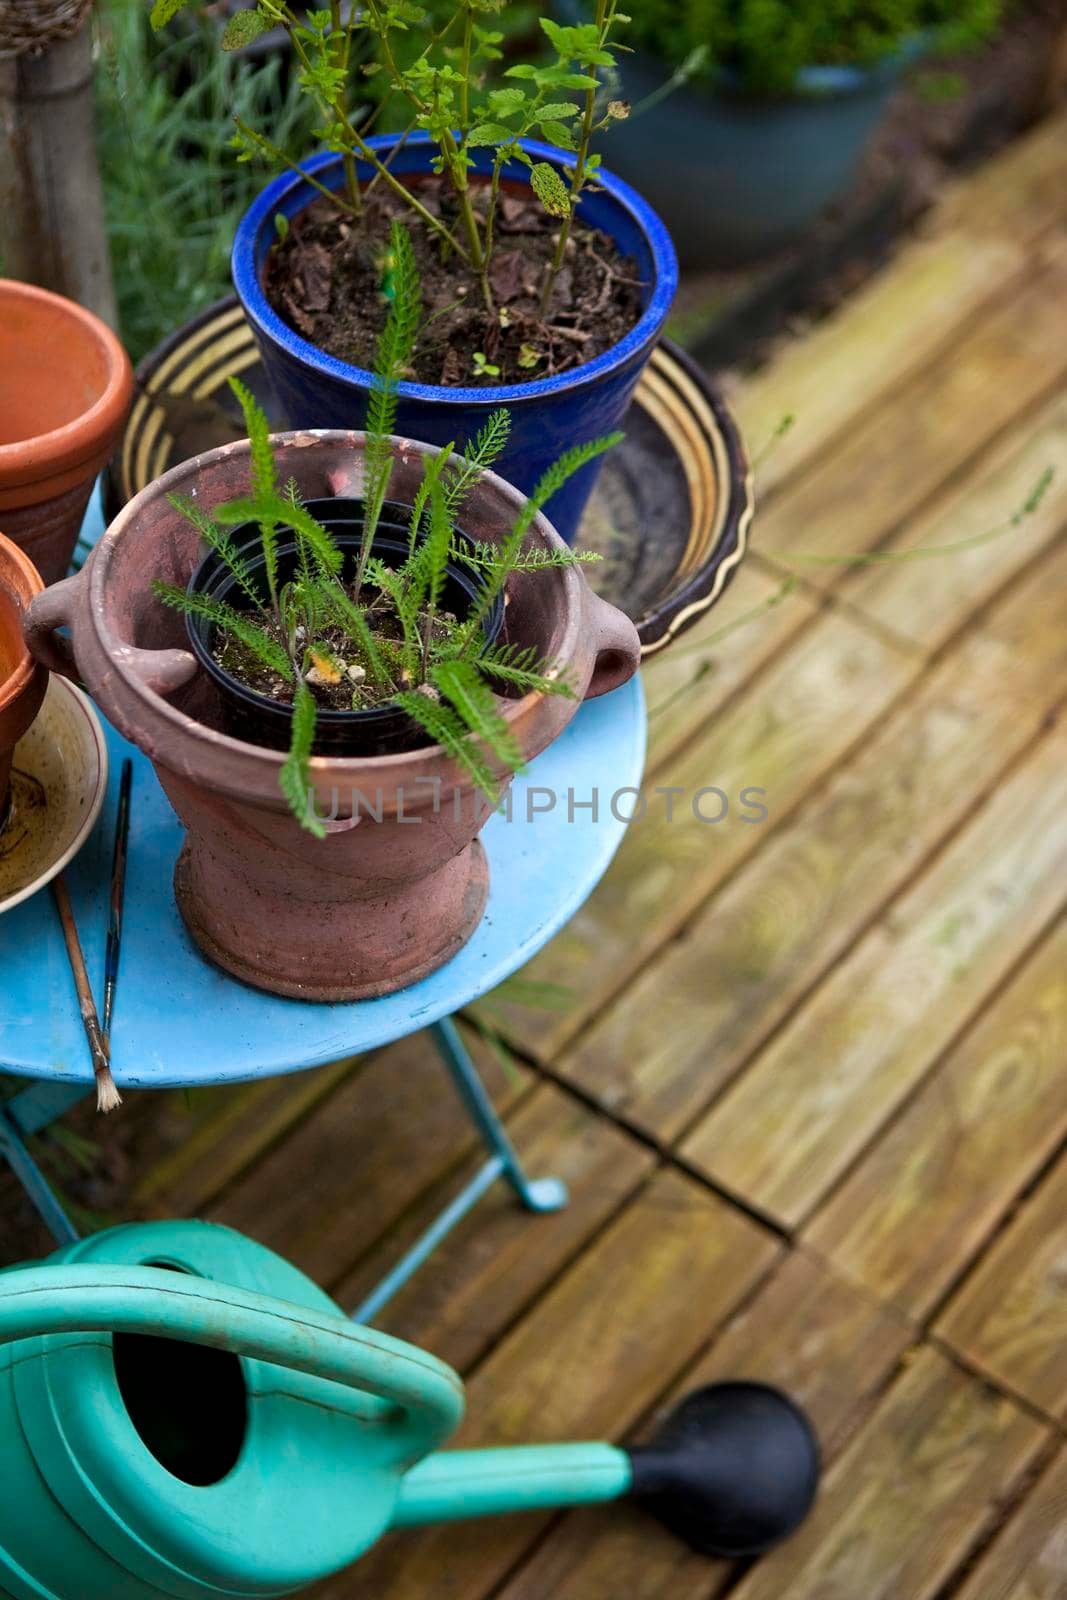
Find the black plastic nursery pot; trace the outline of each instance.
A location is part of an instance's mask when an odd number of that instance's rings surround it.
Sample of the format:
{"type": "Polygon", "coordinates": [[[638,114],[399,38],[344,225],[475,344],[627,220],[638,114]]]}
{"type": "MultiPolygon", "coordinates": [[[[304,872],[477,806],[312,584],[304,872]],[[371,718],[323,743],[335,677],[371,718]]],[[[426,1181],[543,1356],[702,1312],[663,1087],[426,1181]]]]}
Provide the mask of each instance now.
{"type": "MultiPolygon", "coordinates": [[[[220,665],[214,654],[219,629],[207,619],[189,616],[186,625],[194,654],[219,691],[226,733],[247,743],[279,751],[290,748],[293,708],[249,687],[220,665]]],[[[314,753],[319,755],[375,756],[414,750],[427,743],[427,736],[401,707],[386,705],[362,710],[317,709],[314,753]]],[[[330,532],[346,557],[341,579],[353,574],[363,543],[363,501],[340,497],[306,502],[304,508],[330,532]]],[[[409,508],[387,501],[372,546],[372,554],[391,567],[401,566],[409,553],[409,508]]],[[[244,611],[236,578],[215,553],[209,551],[189,579],[188,593],[208,596],[244,611]]],[[[476,568],[456,561],[449,562],[440,606],[462,622],[470,613],[482,590],[476,568]]],[[[267,598],[266,569],[259,534],[251,522],[232,531],[234,542],[254,585],[267,598]]],[[[296,571],[298,556],[296,541],[281,539],[277,556],[278,582],[286,583],[296,571]]],[[[504,602],[499,596],[485,618],[483,629],[485,645],[493,644],[503,627],[504,602]]]]}

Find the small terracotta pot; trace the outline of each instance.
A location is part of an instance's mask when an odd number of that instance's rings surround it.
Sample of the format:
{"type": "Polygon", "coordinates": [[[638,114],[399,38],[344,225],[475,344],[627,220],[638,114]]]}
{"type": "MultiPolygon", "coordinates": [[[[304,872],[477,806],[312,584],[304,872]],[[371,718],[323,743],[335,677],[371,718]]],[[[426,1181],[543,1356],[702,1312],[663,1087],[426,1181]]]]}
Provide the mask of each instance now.
{"type": "Polygon", "coordinates": [[[0,278],[0,521],[8,537],[28,553],[47,584],[66,574],[95,477],[109,457],[123,425],[132,397],[132,372],[128,356],[111,330],[95,316],[62,296],[22,283],[0,278]]]}
{"type": "MultiPolygon", "coordinates": [[[[25,630],[30,647],[42,662],[83,678],[106,716],[148,755],[188,834],[175,871],[177,901],[190,932],[206,955],[235,976],[277,994],[331,1002],[382,995],[407,986],[441,966],[467,941],[481,918],[488,887],[487,864],[478,836],[489,807],[440,747],[373,757],[316,756],[311,769],[328,836],[318,841],[295,822],[277,785],[283,755],[224,734],[217,690],[187,648],[184,619],[152,595],[153,577],[185,586],[202,553],[197,531],[167,502],[170,494],[193,496],[204,511],[249,490],[248,444],[244,441],[221,447],[175,468],[128,503],[95,548],[82,572],[45,592],[32,605],[25,630]],[[71,628],[73,658],[56,628],[71,628]]],[[[504,638],[534,648],[568,675],[578,699],[531,694],[506,703],[505,716],[528,759],[543,750],[573,718],[581,701],[629,680],[639,664],[640,644],[632,622],[592,593],[579,569],[570,567],[516,575],[508,587],[504,638]]],[[[281,481],[294,476],[303,499],[364,493],[363,434],[330,431],[278,434],[274,448],[281,481]]],[[[498,540],[513,521],[523,497],[493,474],[484,475],[464,507],[464,528],[475,539],[498,540]]],[[[410,504],[431,448],[395,439],[391,497],[410,504]]],[[[528,541],[547,549],[563,548],[550,524],[539,516],[528,541]]]]}
{"type": "Polygon", "coordinates": [[[0,828],[6,817],[10,776],[14,747],[31,725],[41,705],[47,684],[47,672],[34,661],[23,640],[22,620],[29,603],[44,587],[40,574],[25,554],[7,538],[0,534],[0,828]]]}

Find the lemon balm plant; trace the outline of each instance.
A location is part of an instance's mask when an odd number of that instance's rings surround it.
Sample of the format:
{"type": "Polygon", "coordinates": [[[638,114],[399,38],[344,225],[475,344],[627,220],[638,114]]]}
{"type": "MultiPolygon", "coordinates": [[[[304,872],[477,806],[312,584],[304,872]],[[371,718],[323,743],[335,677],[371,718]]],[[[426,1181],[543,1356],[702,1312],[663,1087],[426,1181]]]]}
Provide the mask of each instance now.
{"type": "Polygon", "coordinates": [[[392,708],[394,736],[399,749],[415,740],[442,747],[490,801],[500,792],[491,757],[509,774],[522,769],[523,754],[500,709],[495,691],[574,696],[566,676],[529,646],[497,640],[504,592],[513,575],[596,560],[591,554],[526,546],[526,536],[544,503],[575,471],[616,442],[613,436],[574,447],[555,462],[497,542],[467,540],[457,529],[467,494],[501,454],[511,428],[507,410],[497,410],[460,463],[448,449],[429,457],[407,514],[403,541],[378,538],[391,482],[398,376],[408,364],[422,313],[418,276],[407,233],[394,221],[391,240],[392,302],[379,350],[365,447],[365,485],[358,535],[342,542],[326,525],[303,504],[295,484],[280,485],[265,414],[238,380],[230,380],[244,414],[250,445],[251,493],[204,513],[191,498],[174,497],[173,506],[192,522],[211,553],[185,588],[157,578],[155,596],[189,617],[194,649],[225,690],[233,684],[285,710],[273,721],[285,729],[289,753],[278,780],[294,814],[312,834],[326,836],[315,806],[309,766],[322,711],[341,724],[333,747],[341,754],[361,753],[360,713],[392,708]]]}
{"type": "MultiPolygon", "coordinates": [[[[338,0],[324,10],[303,12],[282,0],[259,0],[255,7],[234,14],[223,35],[223,47],[236,50],[277,25],[287,30],[298,62],[298,81],[317,106],[322,143],[344,157],[344,189],[325,192],[330,203],[358,219],[364,210],[356,161],[363,161],[448,252],[454,252],[475,274],[488,312],[498,311],[490,270],[497,232],[501,175],[506,161],[518,161],[529,171],[531,188],[548,214],[562,222],[543,288],[543,302],[549,306],[565,253],[575,209],[585,186],[594,180],[602,158],[592,150],[593,135],[628,112],[622,101],[599,104],[600,72],[615,65],[614,34],[629,19],[614,0],[597,0],[594,20],[571,27],[539,19],[556,58],[549,64],[519,63],[504,70],[505,86],[487,86],[487,68],[501,59],[504,34],[491,24],[505,0],[458,0],[412,61],[401,47],[412,32],[433,23],[433,16],[412,0],[369,0],[365,6],[343,8],[338,0]],[[383,75],[387,90],[404,104],[409,132],[422,129],[435,143],[434,168],[447,177],[456,214],[455,226],[434,212],[392,172],[388,159],[365,138],[352,88],[353,63],[358,59],[362,76],[383,75]],[[474,149],[491,148],[493,165],[487,202],[480,212],[475,207],[469,179],[474,149]],[[528,155],[521,140],[538,134],[574,158],[564,179],[556,166],[528,155]]],[[[258,156],[285,160],[267,135],[239,119],[234,140],[240,160],[258,156]]],[[[151,21],[158,28],[183,9],[190,0],[155,0],[151,21]]]]}
{"type": "MultiPolygon", "coordinates": [[[[549,60],[502,63],[501,0],[434,0],[430,11],[411,0],[372,0],[360,7],[334,4],[303,16],[286,0],[263,0],[231,21],[224,37],[232,47],[278,25],[289,32],[299,83],[315,107],[319,152],[295,164],[265,128],[240,118],[235,133],[238,160],[264,159],[282,168],[239,224],[233,255],[233,279],[282,407],[292,426],[364,426],[372,396],[374,348],[388,314],[391,286],[390,229],[400,219],[410,235],[428,307],[398,387],[398,432],[437,446],[478,433],[502,402],[512,408],[513,428],[498,466],[507,479],[529,494],[565,446],[590,442],[617,429],[663,325],[677,285],[677,265],[668,234],[650,207],[602,166],[599,136],[625,120],[627,107],[604,87],[617,62],[627,19],[616,0],[597,0],[589,17],[572,25],[541,18],[549,60]],[[399,132],[377,132],[384,111],[399,132]]],[[[566,541],[571,543],[597,467],[591,460],[554,496],[548,513],[566,541]]],[[[156,0],[152,19],[161,27],[187,0],[156,0]]]]}

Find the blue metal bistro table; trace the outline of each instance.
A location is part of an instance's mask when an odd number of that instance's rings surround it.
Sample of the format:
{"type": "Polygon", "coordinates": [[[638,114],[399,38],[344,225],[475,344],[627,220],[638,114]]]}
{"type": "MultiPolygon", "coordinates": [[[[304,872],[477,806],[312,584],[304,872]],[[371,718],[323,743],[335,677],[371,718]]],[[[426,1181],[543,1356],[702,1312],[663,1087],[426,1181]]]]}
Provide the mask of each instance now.
{"type": "MultiPolygon", "coordinates": [[[[111,774],[108,799],[93,835],[66,874],[95,993],[101,994],[112,836],[122,758],[133,757],[134,783],[121,970],[113,1043],[113,1072],[120,1088],[202,1087],[297,1071],[377,1048],[426,1028],[489,1152],[484,1166],[354,1314],[361,1322],[373,1317],[495,1181],[505,1179],[529,1210],[552,1211],[566,1205],[566,1190],[557,1178],[529,1180],[451,1018],[522,967],[581,907],[613,858],[635,806],[645,754],[645,708],[640,682],[584,706],[564,734],[513,783],[509,813],[493,815],[482,834],[491,870],[486,914],[471,940],[450,962],[417,985],[385,998],[346,1004],[315,1004],[272,997],[238,983],[206,963],[190,941],[173,900],[171,877],[183,834],[146,758],[108,727],[111,774]]],[[[51,896],[44,891],[0,918],[0,1071],[30,1080],[0,1108],[0,1149],[60,1243],[72,1240],[76,1232],[27,1148],[27,1140],[93,1089],[93,1076],[64,945],[51,896]]]]}

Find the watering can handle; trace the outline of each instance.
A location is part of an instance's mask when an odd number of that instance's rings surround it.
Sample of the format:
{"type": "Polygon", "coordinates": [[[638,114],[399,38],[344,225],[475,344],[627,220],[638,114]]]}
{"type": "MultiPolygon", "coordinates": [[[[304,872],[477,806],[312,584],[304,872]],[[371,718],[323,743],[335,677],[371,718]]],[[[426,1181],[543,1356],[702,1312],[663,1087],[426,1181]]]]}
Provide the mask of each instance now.
{"type": "Polygon", "coordinates": [[[86,1264],[49,1264],[7,1271],[0,1278],[0,1344],[51,1334],[95,1332],[147,1334],[205,1345],[309,1374],[378,1396],[401,1409],[398,1425],[410,1437],[412,1461],[437,1446],[453,1433],[463,1414],[463,1389],[460,1379],[448,1366],[412,1345],[334,1315],[264,1295],[159,1268],[86,1264]]]}

